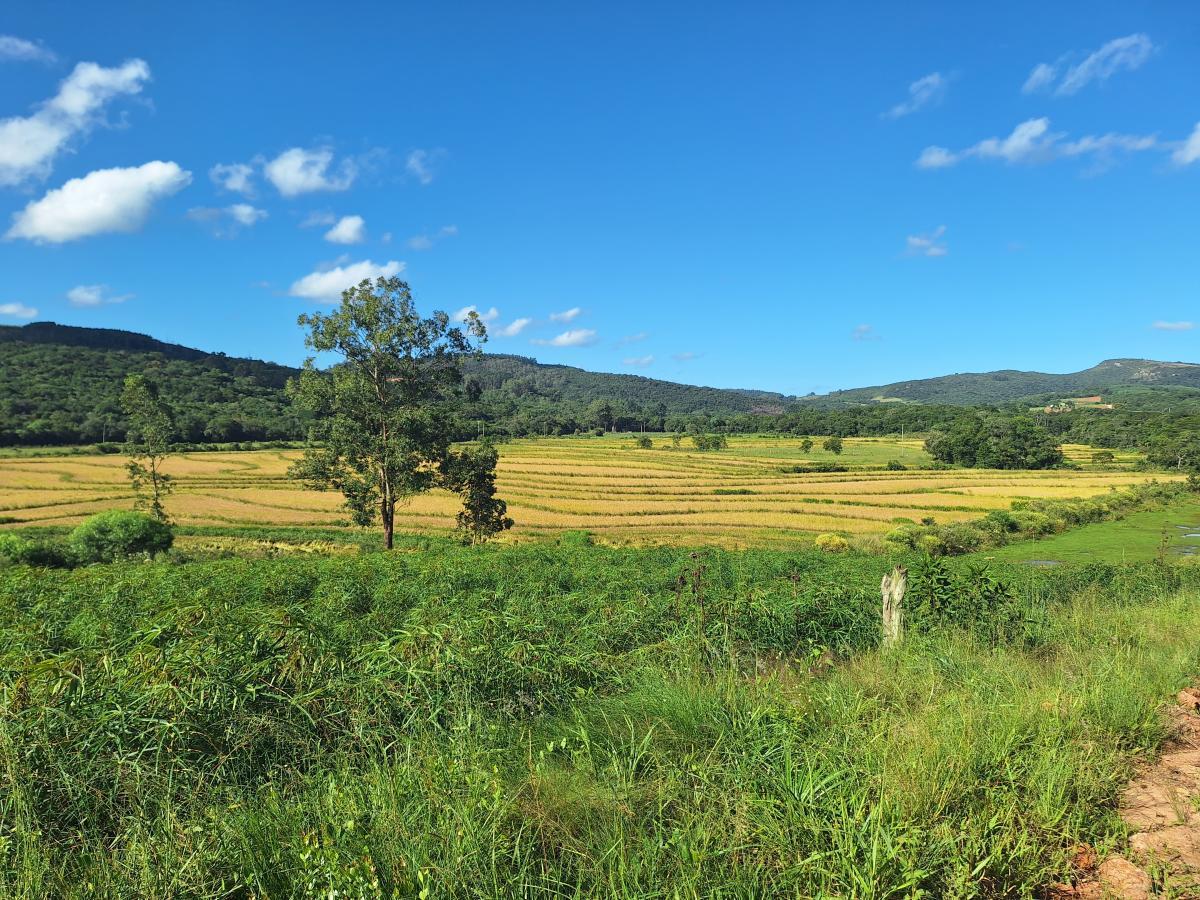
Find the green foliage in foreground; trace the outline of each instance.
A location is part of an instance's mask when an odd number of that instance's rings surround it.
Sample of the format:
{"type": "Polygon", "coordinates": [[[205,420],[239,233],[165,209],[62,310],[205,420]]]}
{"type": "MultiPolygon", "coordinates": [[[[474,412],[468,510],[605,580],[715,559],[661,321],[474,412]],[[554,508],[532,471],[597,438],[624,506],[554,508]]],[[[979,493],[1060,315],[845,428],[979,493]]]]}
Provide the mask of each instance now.
{"type": "Polygon", "coordinates": [[[173,542],[173,534],[169,526],[159,518],[123,510],[110,510],[88,518],[70,533],[69,545],[76,559],[83,564],[107,563],[138,556],[150,556],[168,550],[173,542]]]}
{"type": "Polygon", "coordinates": [[[346,558],[125,564],[61,571],[16,567],[0,572],[0,863],[0,894],[33,897],[417,896],[672,897],[1027,895],[1065,869],[1067,847],[1081,839],[1108,846],[1122,833],[1111,810],[1134,751],[1152,749],[1163,736],[1155,705],[1200,665],[1200,572],[1165,567],[960,571],[942,562],[915,566],[911,638],[899,653],[877,653],[878,557],[602,549],[580,539],[553,546],[427,550],[346,558]],[[844,657],[821,675],[809,671],[824,647],[844,657]]]}

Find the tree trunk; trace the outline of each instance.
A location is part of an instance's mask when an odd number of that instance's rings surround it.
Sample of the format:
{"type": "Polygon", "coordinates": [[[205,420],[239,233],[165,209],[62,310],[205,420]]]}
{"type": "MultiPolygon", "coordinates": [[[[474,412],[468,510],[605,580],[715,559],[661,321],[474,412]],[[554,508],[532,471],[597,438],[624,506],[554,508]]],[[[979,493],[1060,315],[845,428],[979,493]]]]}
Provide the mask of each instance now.
{"type": "Polygon", "coordinates": [[[884,647],[897,644],[901,641],[903,633],[903,614],[902,605],[907,586],[907,568],[897,565],[890,574],[884,574],[881,585],[882,605],[883,643],[884,647]]]}

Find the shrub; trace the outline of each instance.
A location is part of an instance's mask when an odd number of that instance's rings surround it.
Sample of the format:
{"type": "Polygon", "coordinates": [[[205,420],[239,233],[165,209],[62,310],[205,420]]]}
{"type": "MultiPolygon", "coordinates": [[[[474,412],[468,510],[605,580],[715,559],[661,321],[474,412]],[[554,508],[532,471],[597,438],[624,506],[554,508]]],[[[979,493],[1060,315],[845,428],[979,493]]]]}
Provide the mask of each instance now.
{"type": "Polygon", "coordinates": [[[138,512],[119,510],[111,510],[91,517],[74,529],[69,537],[69,545],[81,563],[111,562],[115,560],[142,555],[149,555],[169,549],[174,539],[170,527],[156,519],[138,512]]]}
{"type": "Polygon", "coordinates": [[[69,568],[72,562],[71,554],[66,546],[59,541],[44,539],[29,539],[11,534],[0,534],[0,559],[5,559],[12,563],[51,568],[69,568]]]}
{"type": "Polygon", "coordinates": [[[820,550],[827,553],[842,553],[850,551],[849,541],[841,535],[829,533],[824,533],[817,536],[815,540],[815,546],[820,550]]]}
{"type": "Polygon", "coordinates": [[[907,470],[907,466],[898,461],[893,459],[888,461],[885,468],[890,471],[903,471],[907,470]]]}
{"type": "Polygon", "coordinates": [[[639,449],[653,449],[653,442],[651,438],[643,435],[637,439],[636,444],[639,449]]]}
{"type": "Polygon", "coordinates": [[[983,536],[981,532],[971,525],[964,523],[952,523],[940,527],[937,532],[942,548],[942,552],[948,555],[960,555],[972,552],[980,547],[983,542],[983,536]]]}

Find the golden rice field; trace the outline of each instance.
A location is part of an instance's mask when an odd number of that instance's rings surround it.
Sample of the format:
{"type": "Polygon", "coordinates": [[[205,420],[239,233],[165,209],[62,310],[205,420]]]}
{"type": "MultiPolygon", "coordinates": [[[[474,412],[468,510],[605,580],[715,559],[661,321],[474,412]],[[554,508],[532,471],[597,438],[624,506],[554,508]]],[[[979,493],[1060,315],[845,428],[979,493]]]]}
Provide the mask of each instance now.
{"type": "MultiPolygon", "coordinates": [[[[1064,447],[1068,457],[1086,466],[1082,471],[1026,472],[974,470],[922,471],[913,467],[931,462],[919,440],[847,439],[840,458],[818,448],[802,454],[798,439],[761,436],[733,437],[725,451],[700,453],[655,434],[653,449],[636,449],[631,436],[525,439],[502,445],[498,485],[516,525],[508,540],[544,538],[565,530],[584,529],[612,543],[703,543],[740,546],[785,544],[823,531],[862,536],[883,533],[893,518],[934,518],[940,523],[976,518],[993,509],[1007,508],[1013,499],[1085,497],[1154,478],[1152,473],[1090,469],[1090,447],[1064,447]],[[844,473],[795,473],[784,470],[799,463],[835,461],[852,469],[844,473]],[[883,469],[890,459],[910,467],[903,472],[883,469]]],[[[176,480],[176,490],[167,503],[172,518],[181,525],[347,526],[339,495],[308,491],[287,479],[287,469],[299,450],[264,450],[251,452],[195,453],[171,457],[165,468],[176,480]]],[[[99,510],[133,505],[122,456],[35,457],[0,458],[0,523],[0,527],[72,524],[99,510]]],[[[458,501],[448,493],[437,492],[416,498],[399,513],[398,529],[441,532],[452,528],[458,501]]],[[[1134,456],[1118,453],[1118,465],[1133,463],[1134,456]]]]}

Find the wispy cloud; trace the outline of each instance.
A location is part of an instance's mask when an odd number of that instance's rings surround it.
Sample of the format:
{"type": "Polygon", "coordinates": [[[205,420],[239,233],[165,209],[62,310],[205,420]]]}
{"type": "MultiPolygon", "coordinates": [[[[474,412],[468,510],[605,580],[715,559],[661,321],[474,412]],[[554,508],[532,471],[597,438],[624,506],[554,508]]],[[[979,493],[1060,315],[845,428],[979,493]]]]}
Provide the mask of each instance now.
{"type": "Polygon", "coordinates": [[[1195,324],[1191,321],[1167,321],[1159,320],[1152,323],[1152,328],[1162,331],[1178,332],[1194,330],[1195,324]]]}
{"type": "Polygon", "coordinates": [[[41,243],[61,243],[103,233],[136,231],[144,224],[156,202],[181,190],[191,182],[191,174],[172,162],[153,161],[138,167],[105,169],[94,171],[83,177],[69,180],[60,188],[49,191],[42,199],[29,203],[16,217],[5,238],[22,238],[41,243]]]}
{"type": "Polygon", "coordinates": [[[1138,69],[1152,56],[1157,48],[1145,33],[1135,33],[1109,41],[1076,64],[1068,66],[1069,54],[1052,63],[1038,63],[1029,74],[1022,88],[1023,93],[1035,93],[1052,89],[1056,96],[1068,96],[1077,93],[1092,82],[1104,82],[1120,71],[1132,71],[1138,69]]]}
{"type": "Polygon", "coordinates": [[[57,95],[45,101],[31,116],[0,119],[0,185],[17,185],[29,180],[45,178],[50,174],[54,159],[101,121],[104,108],[117,96],[138,94],[150,77],[150,67],[141,59],[134,59],[114,68],[106,68],[91,62],[80,62],[61,83],[57,95]]]}
{"type": "Polygon", "coordinates": [[[534,320],[528,317],[519,317],[508,324],[503,326],[498,326],[493,333],[501,337],[514,337],[522,333],[534,320]]]}
{"type": "Polygon", "coordinates": [[[883,118],[897,119],[914,113],[932,104],[940,103],[944,97],[950,80],[939,72],[933,72],[911,83],[908,88],[909,96],[907,100],[897,104],[883,114],[883,118]]]}
{"type": "Polygon", "coordinates": [[[8,303],[0,303],[0,316],[21,319],[32,319],[38,315],[38,309],[19,303],[10,302],[8,303]]]}
{"type": "Polygon", "coordinates": [[[534,339],[532,343],[545,346],[564,347],[576,347],[592,345],[597,339],[597,333],[590,329],[570,329],[548,340],[534,339]]]}
{"type": "Polygon", "coordinates": [[[581,307],[574,307],[564,311],[551,313],[549,317],[551,321],[562,323],[570,323],[580,315],[583,311],[581,307]]]}
{"type": "Polygon", "coordinates": [[[644,331],[624,336],[617,341],[617,346],[622,346],[643,341],[649,337],[648,333],[644,331]]]}
{"type": "Polygon", "coordinates": [[[693,351],[684,351],[672,354],[672,359],[678,362],[688,362],[700,358],[703,354],[693,351]]]}
{"type": "Polygon", "coordinates": [[[655,359],[653,355],[646,355],[637,357],[628,357],[623,360],[624,365],[631,367],[644,368],[652,365],[655,359]]]}
{"type": "Polygon", "coordinates": [[[1172,161],[1178,165],[1189,165],[1200,159],[1200,123],[1197,123],[1190,136],[1177,147],[1172,154],[1172,161]]]}
{"type": "Polygon", "coordinates": [[[108,304],[118,304],[123,303],[133,298],[133,294],[127,294],[115,295],[111,293],[108,285],[99,284],[95,285],[79,285],[69,290],[66,296],[71,305],[78,307],[95,307],[108,304]]]}
{"type": "Polygon", "coordinates": [[[880,338],[871,324],[860,324],[853,329],[851,336],[854,341],[868,341],[877,340],[880,338]]]}
{"type": "Polygon", "coordinates": [[[0,62],[33,62],[52,63],[57,59],[56,55],[50,50],[41,44],[10,35],[0,35],[0,62]]]}
{"type": "Polygon", "coordinates": [[[1157,136],[1110,133],[1102,135],[1086,135],[1074,141],[1067,140],[1064,132],[1050,132],[1050,119],[1043,117],[1022,122],[1006,137],[986,139],[962,150],[954,151],[938,146],[928,146],[916,160],[917,168],[930,169],[948,168],[968,159],[1000,161],[1010,165],[1047,163],[1056,159],[1091,157],[1097,166],[1103,167],[1111,163],[1116,155],[1150,150],[1158,146],[1157,136]]]}
{"type": "Polygon", "coordinates": [[[235,237],[242,228],[249,227],[268,217],[268,212],[246,203],[238,203],[224,208],[208,207],[196,207],[189,209],[187,215],[189,219],[209,226],[216,237],[235,237]]]}
{"type": "Polygon", "coordinates": [[[232,164],[217,164],[210,168],[209,173],[210,180],[219,187],[224,190],[252,196],[254,192],[253,174],[254,170],[251,165],[243,163],[234,163],[232,164]]]}
{"type": "Polygon", "coordinates": [[[940,225],[933,231],[925,234],[909,235],[906,239],[906,248],[905,255],[910,256],[939,257],[947,255],[949,249],[943,239],[947,230],[945,225],[940,225]]]}
{"type": "Polygon", "coordinates": [[[437,149],[433,150],[415,149],[408,154],[405,165],[406,171],[422,185],[428,185],[433,181],[437,173],[437,169],[444,155],[444,151],[437,149]]]}
{"type": "Polygon", "coordinates": [[[416,235],[408,239],[407,244],[410,249],[422,251],[431,249],[434,245],[442,240],[458,235],[458,228],[454,225],[446,225],[434,232],[416,235]]]}
{"type": "Polygon", "coordinates": [[[289,289],[289,295],[322,303],[335,303],[340,299],[343,291],[366,279],[373,280],[379,277],[391,278],[404,270],[406,264],[396,261],[389,261],[383,264],[378,264],[368,259],[352,263],[347,262],[319,269],[295,281],[289,289]]]}

